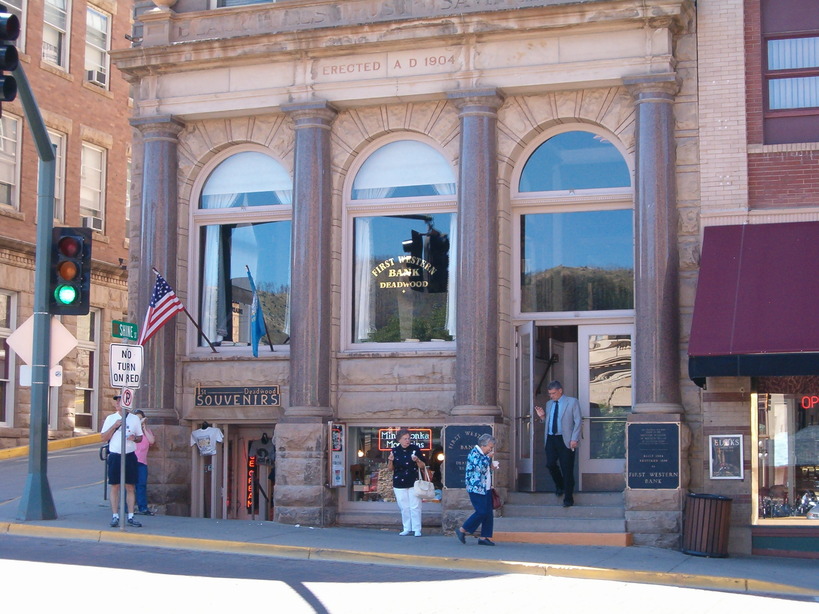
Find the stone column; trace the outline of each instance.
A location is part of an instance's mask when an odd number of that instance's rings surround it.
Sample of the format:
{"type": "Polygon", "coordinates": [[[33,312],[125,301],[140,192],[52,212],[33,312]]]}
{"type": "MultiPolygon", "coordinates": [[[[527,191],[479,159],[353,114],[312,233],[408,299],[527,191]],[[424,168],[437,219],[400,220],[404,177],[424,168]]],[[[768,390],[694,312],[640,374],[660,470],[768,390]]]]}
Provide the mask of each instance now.
{"type": "MultiPolygon", "coordinates": [[[[142,199],[138,254],[138,275],[136,284],[131,284],[131,293],[137,295],[135,320],[141,330],[156,278],[151,267],[156,267],[174,290],[178,291],[177,277],[178,247],[177,157],[178,137],[185,124],[172,116],[134,118],[130,123],[140,131],[143,143],[142,199]]],[[[141,386],[136,392],[136,406],[144,410],[159,441],[151,455],[150,491],[152,504],[159,504],[165,513],[187,515],[190,507],[188,481],[190,473],[190,457],[188,449],[189,429],[181,425],[175,406],[176,358],[176,319],[163,327],[145,345],[141,386]]]]}
{"type": "Polygon", "coordinates": [[[332,198],[330,141],[331,126],[337,112],[326,102],[287,105],[282,109],[293,119],[295,132],[295,159],[292,238],[289,404],[275,432],[277,451],[277,480],[275,490],[276,521],[324,526],[335,521],[335,506],[326,487],[326,423],[333,415],[329,402],[331,332],[331,289],[330,285],[332,198]]]}
{"type": "Polygon", "coordinates": [[[494,422],[501,414],[497,401],[498,249],[497,112],[504,99],[495,89],[452,92],[448,96],[458,108],[461,125],[458,197],[458,257],[457,261],[456,388],[453,416],[471,417],[472,421],[494,422]]]}
{"type": "Polygon", "coordinates": [[[636,323],[635,354],[633,358],[635,413],[677,413],[681,411],[680,377],[679,304],[675,149],[673,103],[679,84],[675,74],[660,74],[626,79],[626,84],[637,103],[637,142],[635,196],[635,317],[636,323]]]}
{"type": "MultiPolygon", "coordinates": [[[[679,483],[677,490],[625,489],[625,511],[627,528],[638,545],[677,547],[682,527],[682,511],[689,477],[687,455],[691,434],[683,420],[680,386],[679,269],[677,230],[674,100],[680,85],[675,73],[664,73],[627,78],[625,84],[636,100],[637,128],[635,199],[635,311],[636,329],[633,360],[634,408],[627,423],[670,423],[679,425],[680,449],[679,483]]],[[[626,453],[637,454],[633,448],[626,453]]]]}

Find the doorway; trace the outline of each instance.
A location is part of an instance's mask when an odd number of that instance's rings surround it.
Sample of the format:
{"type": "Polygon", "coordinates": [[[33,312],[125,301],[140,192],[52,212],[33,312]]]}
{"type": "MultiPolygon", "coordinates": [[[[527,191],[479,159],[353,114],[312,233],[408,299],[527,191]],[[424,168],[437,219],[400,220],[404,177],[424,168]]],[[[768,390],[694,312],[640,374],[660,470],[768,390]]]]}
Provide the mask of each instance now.
{"type": "Polygon", "coordinates": [[[631,364],[633,325],[544,326],[529,322],[517,327],[515,373],[516,391],[515,404],[517,489],[526,492],[553,492],[554,484],[545,466],[544,427],[535,417],[533,406],[545,407],[548,400],[547,385],[554,380],[560,381],[567,396],[578,398],[583,416],[582,437],[575,466],[578,491],[622,491],[625,486],[625,423],[632,406],[631,364]]]}
{"type": "Polygon", "coordinates": [[[229,519],[250,520],[272,520],[274,511],[273,498],[273,491],[275,484],[276,450],[273,438],[273,425],[263,426],[239,426],[231,425],[227,439],[225,480],[224,489],[227,494],[225,501],[225,517],[229,519]]]}

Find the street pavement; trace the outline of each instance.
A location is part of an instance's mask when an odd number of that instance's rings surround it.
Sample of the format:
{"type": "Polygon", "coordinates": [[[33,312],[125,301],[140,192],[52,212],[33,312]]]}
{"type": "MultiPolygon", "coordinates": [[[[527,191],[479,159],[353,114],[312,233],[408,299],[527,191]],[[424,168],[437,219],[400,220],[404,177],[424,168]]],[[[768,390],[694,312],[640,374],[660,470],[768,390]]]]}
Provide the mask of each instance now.
{"type": "MultiPolygon", "coordinates": [[[[87,459],[98,454],[99,445],[51,450],[47,468],[57,519],[18,521],[20,499],[24,489],[28,469],[26,449],[0,450],[0,534],[134,544],[146,546],[312,560],[365,563],[411,567],[457,569],[490,573],[528,574],[698,588],[819,601],[819,564],[817,560],[733,555],[726,558],[696,557],[672,550],[639,546],[623,547],[548,545],[503,542],[494,547],[478,546],[476,539],[469,539],[465,547],[452,535],[426,534],[422,537],[399,537],[396,531],[343,527],[313,527],[262,521],[219,520],[158,515],[152,517],[138,516],[143,528],[109,528],[110,506],[103,498],[102,465],[94,476],[77,475],[73,468],[88,465],[87,459]]],[[[49,448],[99,440],[78,438],[62,445],[54,441],[49,448]]]]}

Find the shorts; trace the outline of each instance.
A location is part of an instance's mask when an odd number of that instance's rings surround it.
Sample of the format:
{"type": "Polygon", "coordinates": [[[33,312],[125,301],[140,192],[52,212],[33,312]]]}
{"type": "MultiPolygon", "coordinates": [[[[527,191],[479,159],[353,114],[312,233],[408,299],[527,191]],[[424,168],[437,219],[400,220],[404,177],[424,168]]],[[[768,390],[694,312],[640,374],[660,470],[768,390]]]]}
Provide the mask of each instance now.
{"type": "MultiPolygon", "coordinates": [[[[135,452],[126,453],[125,478],[126,485],[135,485],[138,480],[138,463],[135,452]]],[[[108,464],[108,483],[112,485],[120,485],[120,454],[113,453],[109,453],[107,462],[108,464]]]]}

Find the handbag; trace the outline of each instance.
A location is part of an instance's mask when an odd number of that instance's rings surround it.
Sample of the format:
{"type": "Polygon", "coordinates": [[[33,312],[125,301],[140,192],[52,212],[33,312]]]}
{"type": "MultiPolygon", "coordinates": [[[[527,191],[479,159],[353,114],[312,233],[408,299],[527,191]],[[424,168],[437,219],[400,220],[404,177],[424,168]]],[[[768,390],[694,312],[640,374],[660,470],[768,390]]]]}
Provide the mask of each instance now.
{"type": "Polygon", "coordinates": [[[493,509],[499,509],[502,507],[503,503],[497,491],[492,487],[491,492],[493,509]]]}
{"type": "Polygon", "coordinates": [[[415,495],[422,499],[435,499],[435,488],[433,483],[428,479],[429,477],[428,471],[425,466],[426,476],[422,475],[420,467],[418,470],[419,479],[415,481],[413,488],[415,495]],[[428,478],[425,481],[424,477],[428,478]]]}

